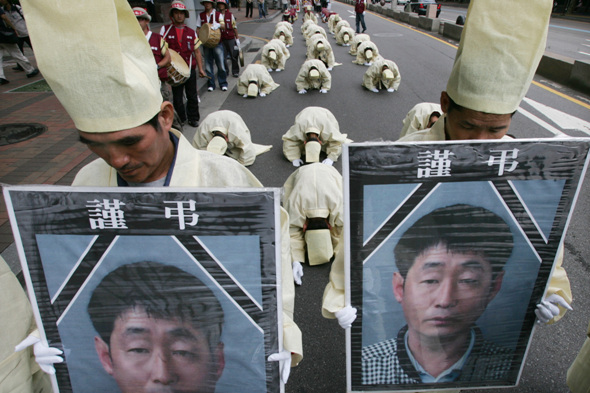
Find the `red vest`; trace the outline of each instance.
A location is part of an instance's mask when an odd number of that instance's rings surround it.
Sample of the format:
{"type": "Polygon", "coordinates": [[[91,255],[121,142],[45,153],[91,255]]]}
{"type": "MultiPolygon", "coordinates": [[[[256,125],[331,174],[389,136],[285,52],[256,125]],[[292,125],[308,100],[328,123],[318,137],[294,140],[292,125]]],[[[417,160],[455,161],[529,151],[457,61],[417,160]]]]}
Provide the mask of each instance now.
{"type": "Polygon", "coordinates": [[[181,56],[192,69],[196,69],[196,60],[193,55],[194,51],[194,43],[197,37],[195,31],[186,26],[182,30],[182,35],[180,45],[176,36],[176,28],[172,25],[166,25],[164,28],[164,39],[168,44],[169,48],[174,50],[180,54],[181,56]]]}
{"type": "MultiPolygon", "coordinates": [[[[160,46],[162,38],[158,33],[152,33],[148,41],[151,49],[154,55],[156,63],[158,63],[163,59],[162,50],[160,46]]],[[[158,69],[158,74],[160,79],[164,81],[168,79],[167,71],[165,67],[158,69]]]]}
{"type": "Polygon", "coordinates": [[[363,13],[365,10],[365,4],[364,0],[356,0],[355,11],[357,13],[363,13]]]}
{"type": "Polygon", "coordinates": [[[232,17],[232,15],[230,11],[226,10],[224,14],[222,14],[222,16],[224,20],[225,25],[225,29],[221,31],[221,40],[227,40],[234,39],[235,37],[235,32],[233,28],[232,17]]]}

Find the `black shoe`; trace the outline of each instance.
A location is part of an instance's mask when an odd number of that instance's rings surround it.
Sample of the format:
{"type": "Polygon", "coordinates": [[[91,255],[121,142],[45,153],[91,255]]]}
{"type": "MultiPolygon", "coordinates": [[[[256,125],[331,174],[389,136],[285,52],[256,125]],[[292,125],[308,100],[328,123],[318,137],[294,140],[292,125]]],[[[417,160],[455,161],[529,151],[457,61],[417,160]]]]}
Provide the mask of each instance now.
{"type": "Polygon", "coordinates": [[[0,85],[4,85],[9,83],[10,82],[6,79],[2,78],[0,78],[0,85]]]}
{"type": "Polygon", "coordinates": [[[27,78],[31,78],[34,77],[39,74],[39,70],[37,69],[35,69],[35,70],[28,74],[26,74],[27,78]]]}
{"type": "Polygon", "coordinates": [[[190,120],[189,119],[188,124],[189,126],[194,127],[195,127],[195,128],[199,126],[199,122],[198,121],[190,120]]]}
{"type": "Polygon", "coordinates": [[[17,64],[16,67],[13,67],[12,70],[17,71],[24,71],[24,69],[19,65],[21,64],[17,64]]]}

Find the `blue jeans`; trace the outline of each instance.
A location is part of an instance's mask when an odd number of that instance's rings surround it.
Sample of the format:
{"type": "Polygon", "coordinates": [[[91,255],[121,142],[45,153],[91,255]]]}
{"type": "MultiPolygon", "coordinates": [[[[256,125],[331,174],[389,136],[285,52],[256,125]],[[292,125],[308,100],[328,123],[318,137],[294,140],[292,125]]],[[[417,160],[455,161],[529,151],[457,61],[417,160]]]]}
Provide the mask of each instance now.
{"type": "Polygon", "coordinates": [[[357,34],[360,33],[359,24],[361,24],[363,29],[362,31],[363,33],[366,29],[366,25],[364,19],[364,15],[361,13],[356,13],[356,32],[357,34]]]}
{"type": "Polygon", "coordinates": [[[266,15],[265,4],[259,2],[258,4],[259,18],[263,18],[262,17],[266,18],[266,15]]]}
{"type": "Polygon", "coordinates": [[[225,67],[224,50],[223,46],[220,42],[216,47],[212,48],[202,46],[205,61],[205,65],[206,73],[208,77],[208,87],[215,88],[215,78],[214,65],[216,65],[218,70],[217,75],[218,82],[221,87],[227,86],[227,75],[225,67]]]}

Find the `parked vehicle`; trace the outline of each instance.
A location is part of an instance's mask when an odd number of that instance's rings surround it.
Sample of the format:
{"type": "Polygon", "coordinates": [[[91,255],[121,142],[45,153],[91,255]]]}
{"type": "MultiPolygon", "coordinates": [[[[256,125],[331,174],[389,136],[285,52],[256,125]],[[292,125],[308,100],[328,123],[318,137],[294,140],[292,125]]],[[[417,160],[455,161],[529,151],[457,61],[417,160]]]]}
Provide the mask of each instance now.
{"type": "Polygon", "coordinates": [[[397,0],[397,4],[400,5],[405,5],[407,4],[409,0],[397,0]]]}
{"type": "Polygon", "coordinates": [[[437,10],[436,13],[436,17],[439,17],[441,10],[441,4],[439,4],[434,0],[422,0],[420,1],[413,1],[406,4],[405,9],[407,11],[409,7],[409,12],[415,12],[419,15],[426,15],[427,6],[432,4],[436,5],[437,10]]]}

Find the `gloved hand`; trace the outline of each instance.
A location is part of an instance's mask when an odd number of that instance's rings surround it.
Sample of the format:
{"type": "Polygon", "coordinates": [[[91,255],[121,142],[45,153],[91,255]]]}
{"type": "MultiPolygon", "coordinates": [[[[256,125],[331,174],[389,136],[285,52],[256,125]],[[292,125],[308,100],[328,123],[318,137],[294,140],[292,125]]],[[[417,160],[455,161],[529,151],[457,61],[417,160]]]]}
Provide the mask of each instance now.
{"type": "Polygon", "coordinates": [[[259,95],[261,97],[265,97],[266,95],[266,93],[264,93],[260,92],[259,95]]]}
{"type": "Polygon", "coordinates": [[[387,89],[387,91],[391,93],[395,92],[395,89],[391,88],[387,89]]]}
{"type": "Polygon", "coordinates": [[[327,69],[328,71],[332,71],[333,67],[328,67],[327,69]]]}
{"type": "Polygon", "coordinates": [[[278,68],[274,71],[279,72],[283,71],[281,70],[283,69],[278,68]]]}
{"type": "Polygon", "coordinates": [[[365,66],[369,66],[372,65],[372,62],[365,62],[364,64],[365,66]]]}
{"type": "Polygon", "coordinates": [[[302,89],[297,92],[300,94],[306,94],[307,92],[307,90],[306,89],[302,89]]]}
{"type": "Polygon", "coordinates": [[[63,353],[61,350],[47,346],[42,342],[40,338],[32,334],[27,337],[27,338],[17,345],[15,347],[15,352],[21,351],[32,345],[33,345],[33,351],[35,355],[35,360],[43,371],[48,374],[55,374],[55,369],[53,365],[55,363],[59,363],[63,362],[63,358],[59,355],[63,353]]]}
{"type": "Polygon", "coordinates": [[[372,88],[371,91],[375,93],[378,93],[380,91],[376,88],[372,88]]]}
{"type": "Polygon", "coordinates": [[[301,262],[295,260],[292,264],[293,275],[295,284],[300,285],[302,285],[302,281],[301,279],[304,274],[301,262]]]}
{"type": "Polygon", "coordinates": [[[268,68],[267,70],[269,73],[273,71],[273,69],[272,68],[268,68]]]}
{"type": "Polygon", "coordinates": [[[216,30],[220,28],[222,26],[219,23],[215,22],[213,22],[211,26],[212,31],[213,30],[216,30]]]}
{"type": "Polygon", "coordinates": [[[248,94],[244,94],[243,97],[243,98],[247,98],[248,96],[248,94]]]}
{"type": "Polygon", "coordinates": [[[325,89],[320,89],[319,92],[323,94],[326,94],[328,91],[325,89]]]}
{"type": "Polygon", "coordinates": [[[287,383],[289,377],[291,365],[291,352],[284,350],[279,353],[275,353],[270,355],[267,359],[269,361],[280,361],[281,380],[283,384],[287,383]]]}
{"type": "Polygon", "coordinates": [[[297,160],[293,160],[292,163],[294,167],[299,167],[305,162],[301,159],[295,159],[297,160]]]}
{"type": "Polygon", "coordinates": [[[323,160],[322,163],[328,165],[332,166],[334,162],[329,158],[327,158],[323,160]]]}
{"type": "Polygon", "coordinates": [[[242,45],[240,45],[240,40],[238,39],[236,39],[235,43],[238,48],[242,45]]]}
{"type": "Polygon", "coordinates": [[[552,294],[541,301],[537,306],[535,313],[538,319],[538,324],[546,324],[552,320],[552,319],[560,314],[560,310],[558,305],[568,310],[573,311],[572,307],[568,304],[564,298],[556,294],[552,294]]]}
{"type": "Polygon", "coordinates": [[[336,318],[337,318],[340,325],[344,330],[350,327],[356,318],[357,314],[357,309],[348,305],[335,313],[336,318]]]}

